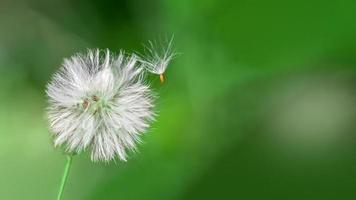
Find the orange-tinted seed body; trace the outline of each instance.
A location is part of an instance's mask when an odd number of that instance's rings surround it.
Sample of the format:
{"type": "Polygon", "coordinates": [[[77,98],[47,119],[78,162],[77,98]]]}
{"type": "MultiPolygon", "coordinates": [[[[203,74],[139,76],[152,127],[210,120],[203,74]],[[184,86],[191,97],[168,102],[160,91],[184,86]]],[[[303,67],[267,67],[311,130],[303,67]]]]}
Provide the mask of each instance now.
{"type": "Polygon", "coordinates": [[[165,80],[165,78],[163,74],[160,74],[160,80],[162,84],[165,80]]]}

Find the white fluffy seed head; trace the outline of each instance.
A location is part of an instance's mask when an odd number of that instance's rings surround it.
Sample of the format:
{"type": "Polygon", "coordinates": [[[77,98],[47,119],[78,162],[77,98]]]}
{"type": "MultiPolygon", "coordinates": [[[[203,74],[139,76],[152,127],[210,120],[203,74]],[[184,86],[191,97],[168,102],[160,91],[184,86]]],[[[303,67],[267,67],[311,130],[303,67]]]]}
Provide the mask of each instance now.
{"type": "Polygon", "coordinates": [[[159,44],[156,42],[149,41],[149,45],[145,46],[146,54],[143,59],[141,57],[140,62],[143,63],[143,64],[147,71],[154,74],[161,75],[165,72],[170,62],[175,56],[176,55],[173,49],[172,43],[173,41],[173,36],[168,43],[169,44],[159,44]]]}
{"type": "Polygon", "coordinates": [[[148,128],[155,115],[153,111],[155,98],[148,85],[143,82],[142,69],[138,61],[138,57],[134,55],[125,56],[121,51],[118,56],[113,56],[107,49],[105,53],[98,50],[89,50],[87,54],[77,54],[66,60],[47,86],[46,92],[49,98],[48,115],[51,132],[53,133],[55,146],[65,146],[68,153],[79,153],[84,150],[91,149],[91,159],[94,161],[109,161],[117,157],[122,160],[126,160],[127,156],[127,150],[134,150],[137,144],[140,140],[140,134],[145,132],[148,128]]]}

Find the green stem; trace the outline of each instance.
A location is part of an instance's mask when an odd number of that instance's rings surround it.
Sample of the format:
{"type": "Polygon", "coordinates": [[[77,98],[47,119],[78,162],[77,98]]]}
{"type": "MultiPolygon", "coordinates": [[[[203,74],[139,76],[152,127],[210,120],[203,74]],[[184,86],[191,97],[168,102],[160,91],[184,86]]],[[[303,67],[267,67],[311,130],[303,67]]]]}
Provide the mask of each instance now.
{"type": "Polygon", "coordinates": [[[62,177],[61,183],[58,194],[57,199],[57,200],[61,200],[64,189],[65,186],[67,181],[70,169],[72,162],[73,155],[67,155],[67,161],[62,177]]]}

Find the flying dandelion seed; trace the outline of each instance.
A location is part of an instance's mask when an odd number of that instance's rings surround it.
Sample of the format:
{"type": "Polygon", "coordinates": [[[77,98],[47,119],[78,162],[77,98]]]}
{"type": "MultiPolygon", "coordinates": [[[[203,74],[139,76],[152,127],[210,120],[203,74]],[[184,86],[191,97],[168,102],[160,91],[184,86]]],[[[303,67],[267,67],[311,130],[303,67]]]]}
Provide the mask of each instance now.
{"type": "Polygon", "coordinates": [[[169,40],[168,45],[159,44],[156,42],[149,41],[149,45],[145,46],[147,51],[147,55],[144,59],[140,59],[147,71],[151,73],[159,75],[159,77],[162,84],[165,80],[165,76],[164,74],[170,62],[176,55],[173,50],[172,48],[173,36],[170,41],[169,40]]]}
{"type": "Polygon", "coordinates": [[[55,146],[65,145],[67,153],[79,153],[87,149],[91,149],[91,159],[94,161],[109,161],[117,157],[122,160],[126,160],[127,156],[126,149],[134,150],[137,144],[140,140],[140,134],[145,132],[153,120],[155,115],[153,111],[155,97],[149,86],[144,83],[142,72],[142,68],[137,56],[133,55],[126,58],[122,52],[117,56],[113,56],[108,50],[104,53],[97,50],[89,50],[86,55],[78,54],[64,61],[63,65],[55,75],[47,87],[47,94],[49,98],[48,116],[51,130],[54,136],[54,142],[55,146]]]}

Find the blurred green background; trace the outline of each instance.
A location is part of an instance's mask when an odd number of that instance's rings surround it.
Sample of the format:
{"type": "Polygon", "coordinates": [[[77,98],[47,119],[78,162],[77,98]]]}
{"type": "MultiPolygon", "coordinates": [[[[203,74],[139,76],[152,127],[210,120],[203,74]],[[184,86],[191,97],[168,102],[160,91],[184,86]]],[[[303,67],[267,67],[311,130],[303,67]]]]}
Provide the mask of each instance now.
{"type": "Polygon", "coordinates": [[[174,0],[170,1],[120,0],[65,0],[61,1],[49,0],[0,0],[0,199],[25,199],[44,200],[55,199],[66,158],[61,151],[53,148],[44,112],[46,105],[45,86],[53,73],[60,65],[64,57],[96,47],[109,49],[117,53],[120,49],[143,52],[142,43],[174,34],[175,49],[181,54],[172,63],[167,72],[167,82],[161,87],[155,79],[155,89],[161,94],[158,103],[159,116],[149,133],[144,136],[144,144],[140,145],[138,154],[132,154],[127,163],[93,164],[88,154],[76,156],[63,199],[80,200],[119,200],[262,199],[300,200],[309,199],[356,199],[356,1],[302,0],[297,1],[259,0],[174,0]]]}

